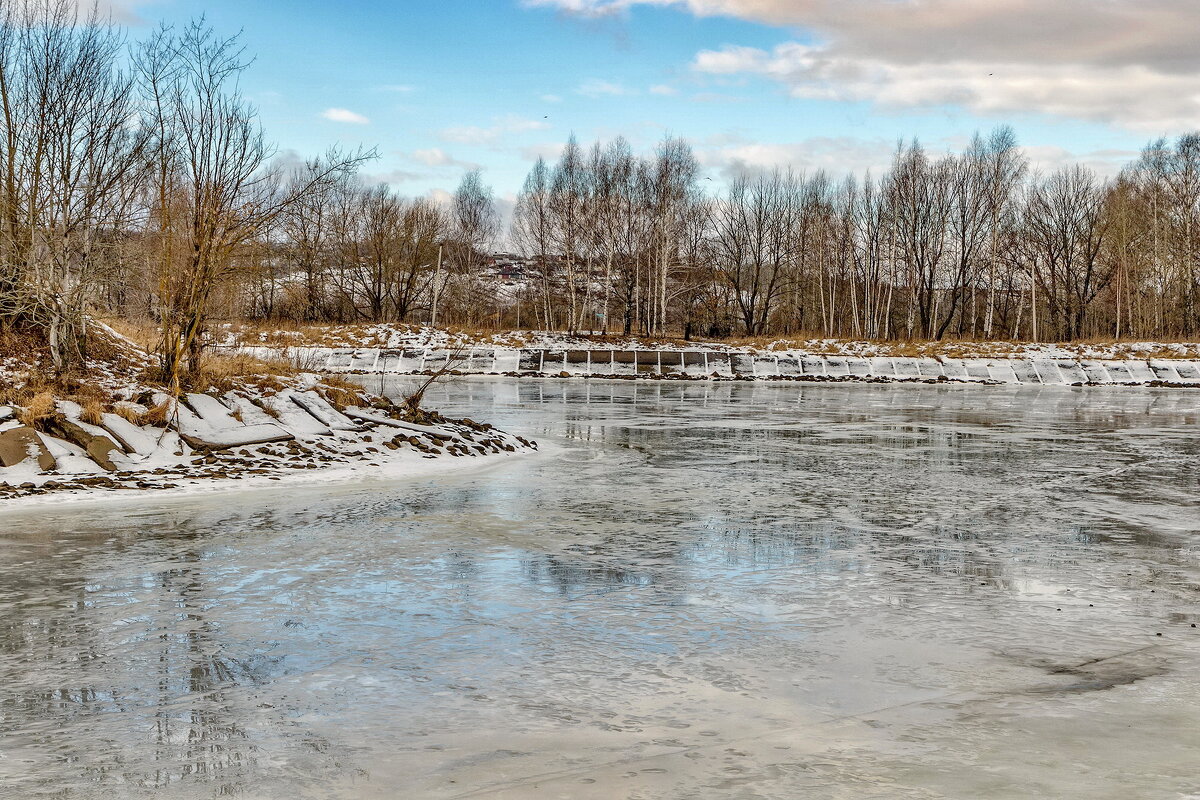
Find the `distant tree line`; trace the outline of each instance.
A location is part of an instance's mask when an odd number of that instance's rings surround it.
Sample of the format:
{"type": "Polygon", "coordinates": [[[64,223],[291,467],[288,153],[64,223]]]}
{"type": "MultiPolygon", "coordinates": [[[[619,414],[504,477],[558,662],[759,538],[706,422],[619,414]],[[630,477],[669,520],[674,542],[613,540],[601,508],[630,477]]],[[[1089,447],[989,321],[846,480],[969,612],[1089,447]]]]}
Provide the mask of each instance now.
{"type": "Polygon", "coordinates": [[[554,164],[537,160],[519,193],[507,242],[525,257],[518,280],[503,282],[485,268],[502,235],[492,193],[475,170],[467,174],[448,205],[402,198],[385,186],[363,186],[352,173],[289,210],[263,239],[257,257],[242,260],[244,314],[310,321],[431,321],[459,326],[687,336],[815,335],[896,339],[969,339],[1196,338],[1200,333],[1200,133],[1154,142],[1115,178],[1104,180],[1084,166],[1067,166],[1045,175],[1033,173],[1010,128],[975,136],[965,151],[934,158],[917,142],[899,144],[887,172],[834,179],[823,172],[804,174],[782,169],[736,177],[722,191],[705,190],[696,158],[686,140],[668,137],[649,157],[637,157],[623,138],[582,148],[573,137],[554,164]]]}
{"type": "Polygon", "coordinates": [[[696,161],[684,140],[667,139],[652,158],[637,159],[622,139],[583,152],[573,140],[554,166],[536,163],[517,204],[513,238],[538,262],[539,322],[545,327],[663,334],[670,332],[759,336],[807,333],[846,337],[941,339],[947,337],[1073,340],[1083,337],[1197,337],[1200,325],[1200,133],[1154,142],[1115,179],[1103,180],[1083,166],[1068,166],[1047,175],[1032,174],[1011,130],[1002,126],[987,136],[976,135],[964,152],[933,159],[916,141],[898,146],[888,172],[835,180],[823,172],[801,174],[786,169],[738,177],[719,195],[700,191],[696,161]]]}
{"type": "Polygon", "coordinates": [[[1036,175],[1008,127],[974,138],[963,152],[934,158],[916,142],[898,145],[887,172],[841,178],[782,170],[738,176],[719,190],[703,176],[689,143],[673,136],[642,157],[622,138],[583,147],[572,137],[554,164],[538,159],[519,192],[510,229],[502,230],[495,199],[478,170],[468,173],[448,203],[403,197],[388,186],[364,182],[359,169],[374,153],[333,151],[298,165],[278,160],[238,83],[248,61],[237,38],[220,38],[202,20],[178,29],[164,27],[131,44],[122,29],[70,0],[7,0],[0,8],[0,328],[31,330],[44,337],[58,369],[68,370],[86,357],[87,325],[97,312],[153,320],[162,332],[158,351],[163,380],[176,384],[196,367],[212,316],[302,321],[432,322],[459,326],[698,336],[810,334],[894,339],[995,338],[1072,340],[1084,337],[1195,338],[1200,334],[1200,133],[1154,142],[1115,178],[1103,179],[1081,165],[1036,175]],[[521,270],[500,281],[491,261],[500,246],[520,251],[521,270]]]}
{"type": "Polygon", "coordinates": [[[353,175],[288,212],[263,242],[261,269],[245,271],[253,298],[245,307],[248,314],[317,321],[431,321],[474,327],[532,327],[565,331],[716,336],[816,335],[897,339],[985,338],[1070,340],[1089,337],[1194,338],[1200,333],[1200,133],[1154,142],[1116,177],[1105,181],[1084,166],[1067,166],[1046,175],[1033,173],[1010,128],[975,136],[964,152],[933,158],[917,141],[898,145],[887,172],[835,179],[823,172],[804,174],[782,169],[736,177],[721,192],[705,191],[696,158],[686,140],[668,137],[649,157],[637,157],[623,138],[583,148],[572,138],[555,164],[537,160],[518,195],[507,242],[524,256],[524,270],[516,284],[500,282],[484,268],[501,235],[494,198],[476,170],[467,174],[449,205],[401,198],[385,186],[363,187],[353,175]]]}

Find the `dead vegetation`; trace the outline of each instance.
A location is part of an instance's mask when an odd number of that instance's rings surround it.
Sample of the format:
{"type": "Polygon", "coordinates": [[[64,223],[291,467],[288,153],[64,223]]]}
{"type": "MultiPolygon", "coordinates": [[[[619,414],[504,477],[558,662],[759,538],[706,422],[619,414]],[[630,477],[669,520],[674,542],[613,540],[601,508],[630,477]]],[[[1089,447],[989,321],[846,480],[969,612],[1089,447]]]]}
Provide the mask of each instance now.
{"type": "Polygon", "coordinates": [[[45,431],[47,422],[54,417],[56,409],[55,397],[51,392],[43,391],[34,395],[23,405],[19,407],[17,418],[25,426],[41,431],[45,431]]]}
{"type": "Polygon", "coordinates": [[[435,346],[440,349],[466,349],[477,347],[531,348],[561,346],[583,349],[682,349],[705,348],[776,352],[786,350],[811,352],[815,355],[870,355],[907,358],[994,358],[1019,357],[1050,349],[1083,358],[1175,359],[1200,357],[1200,342],[1150,343],[1135,339],[1081,339],[1070,342],[1038,342],[952,338],[937,341],[869,338],[846,339],[826,337],[817,332],[780,336],[727,337],[719,339],[662,335],[647,338],[614,333],[550,333],[455,326],[435,330],[402,324],[350,325],[281,323],[277,331],[272,323],[222,323],[217,338],[229,345],[251,347],[277,347],[302,369],[308,367],[291,352],[300,348],[385,348],[399,340],[407,347],[435,346]]]}
{"type": "Polygon", "coordinates": [[[228,353],[208,353],[203,357],[199,372],[188,387],[193,391],[222,393],[247,384],[262,388],[278,390],[283,386],[282,379],[296,378],[299,370],[284,358],[265,358],[238,351],[228,353]]]}
{"type": "Polygon", "coordinates": [[[362,386],[340,375],[327,375],[322,377],[321,382],[316,388],[321,395],[336,408],[340,410],[350,406],[359,405],[369,405],[364,396],[364,390],[362,386]]]}
{"type": "Polygon", "coordinates": [[[135,424],[142,426],[148,426],[162,428],[167,426],[170,416],[170,402],[163,401],[152,406],[148,407],[146,411],[136,415],[135,420],[135,424]]]}

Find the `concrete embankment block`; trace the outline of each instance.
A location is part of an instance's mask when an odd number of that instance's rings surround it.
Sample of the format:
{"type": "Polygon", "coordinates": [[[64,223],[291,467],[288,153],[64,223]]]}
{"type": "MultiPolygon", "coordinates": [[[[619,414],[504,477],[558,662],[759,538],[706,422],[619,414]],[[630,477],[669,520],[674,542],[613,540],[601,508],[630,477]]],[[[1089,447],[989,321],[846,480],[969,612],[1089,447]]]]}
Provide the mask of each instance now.
{"type": "Polygon", "coordinates": [[[111,458],[111,452],[123,453],[122,449],[109,435],[94,432],[92,426],[79,423],[60,414],[55,416],[49,426],[50,430],[59,437],[82,448],[95,463],[105,470],[111,472],[117,469],[111,458]]]}
{"type": "MultiPolygon", "coordinates": [[[[581,349],[562,347],[522,348],[482,347],[454,353],[454,370],[465,374],[518,373],[573,377],[720,377],[731,378],[887,381],[945,381],[1003,383],[1018,385],[1125,384],[1200,384],[1200,361],[1165,359],[1099,359],[1047,354],[1016,355],[1009,357],[886,356],[819,354],[796,351],[756,352],[752,351],[692,349],[581,349]]],[[[321,351],[326,371],[336,372],[348,369],[378,374],[412,374],[444,367],[450,352],[436,349],[369,349],[321,351]]]]}
{"type": "Polygon", "coordinates": [[[39,468],[43,471],[49,471],[56,468],[56,461],[47,449],[36,432],[27,426],[21,426],[0,432],[0,465],[7,467],[14,466],[31,457],[36,457],[39,468]]]}

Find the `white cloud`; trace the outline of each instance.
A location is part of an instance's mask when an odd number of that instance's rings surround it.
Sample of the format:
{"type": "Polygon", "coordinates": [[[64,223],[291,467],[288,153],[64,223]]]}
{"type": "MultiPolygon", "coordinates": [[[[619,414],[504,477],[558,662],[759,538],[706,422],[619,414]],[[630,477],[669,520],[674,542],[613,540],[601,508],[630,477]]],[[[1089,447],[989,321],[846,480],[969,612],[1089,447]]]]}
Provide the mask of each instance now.
{"type": "Polygon", "coordinates": [[[768,143],[746,141],[735,135],[729,135],[726,140],[718,139],[696,146],[696,154],[701,165],[727,179],[737,176],[762,174],[777,168],[789,168],[811,173],[822,169],[836,179],[851,173],[861,175],[869,169],[877,175],[886,169],[895,148],[895,142],[882,139],[861,139],[854,137],[813,137],[794,142],[768,143]]]}
{"type": "Polygon", "coordinates": [[[589,79],[582,84],[575,90],[577,94],[592,98],[604,96],[621,96],[635,93],[620,84],[600,79],[589,79]]]}
{"type": "Polygon", "coordinates": [[[336,122],[362,125],[369,124],[370,120],[366,117],[362,115],[344,108],[328,108],[320,114],[325,119],[336,122]]]}
{"type": "Polygon", "coordinates": [[[867,102],[894,109],[952,104],[980,114],[1001,115],[1034,111],[1068,117],[1118,124],[1131,129],[1151,132],[1200,126],[1200,85],[1192,76],[1159,72],[1137,65],[1098,67],[1078,65],[1031,65],[958,61],[935,64],[899,64],[876,59],[839,55],[829,48],[790,43],[768,51],[740,46],[700,52],[691,66],[696,72],[722,76],[755,74],[780,82],[795,97],[838,101],[867,102]]]}
{"type": "Polygon", "coordinates": [[[493,124],[487,127],[477,126],[453,126],[442,130],[439,135],[442,140],[475,145],[493,144],[506,135],[549,129],[551,125],[543,120],[535,120],[513,115],[493,118],[493,124]]]}
{"type": "Polygon", "coordinates": [[[556,143],[543,143],[521,148],[519,152],[522,158],[530,162],[536,161],[539,157],[548,162],[554,162],[560,157],[566,146],[566,142],[558,142],[556,143]]]}
{"type": "Polygon", "coordinates": [[[1061,168],[1080,164],[1092,170],[1102,178],[1111,178],[1119,174],[1123,168],[1137,159],[1140,153],[1133,150],[1109,149],[1086,151],[1077,153],[1057,146],[1025,146],[1021,148],[1029,160],[1032,169],[1042,173],[1049,173],[1061,168]]]}
{"type": "Polygon", "coordinates": [[[678,94],[678,89],[669,85],[662,84],[651,86],[648,90],[650,94],[660,96],[672,96],[678,94]]]}
{"type": "Polygon", "coordinates": [[[543,102],[550,103],[561,103],[563,99],[561,96],[553,94],[544,94],[539,97],[543,102]]]}
{"type": "Polygon", "coordinates": [[[469,170],[479,168],[479,164],[456,159],[440,148],[417,149],[408,156],[413,160],[431,167],[455,167],[469,170]]]}
{"type": "Polygon", "coordinates": [[[441,188],[436,188],[428,191],[426,197],[432,202],[443,207],[448,209],[453,207],[454,200],[452,192],[441,188]]]}
{"type": "Polygon", "coordinates": [[[676,7],[698,16],[724,16],[812,30],[840,49],[860,55],[904,62],[955,60],[968,53],[982,61],[1157,65],[1178,71],[1196,68],[1200,61],[1195,42],[1200,36],[1200,4],[1184,0],[918,0],[663,0],[523,0],[527,7],[553,7],[571,13],[594,17],[620,13],[636,6],[676,7]]]}
{"type": "Polygon", "coordinates": [[[745,102],[745,97],[728,93],[712,92],[700,92],[691,95],[689,99],[693,102],[697,103],[716,104],[723,104],[745,102]]]}
{"type": "Polygon", "coordinates": [[[786,44],[770,52],[732,46],[699,54],[694,65],[701,72],[730,76],[756,74],[782,82],[794,96],[865,101],[898,108],[944,105],[960,106],[978,113],[1005,114],[1028,112],[1113,123],[1131,129],[1165,132],[1200,125],[1200,3],[1193,0],[523,0],[526,6],[543,6],[592,17],[622,13],[636,6],[674,7],[701,17],[720,15],[805,30],[805,43],[786,44]]]}
{"type": "MultiPolygon", "coordinates": [[[[95,5],[97,13],[101,19],[107,19],[119,24],[137,24],[146,22],[138,10],[142,7],[152,5],[159,0],[100,0],[95,5]]],[[[89,0],[75,0],[74,4],[82,16],[88,15],[93,10],[93,2],[89,0]]]]}
{"type": "Polygon", "coordinates": [[[375,173],[364,173],[361,177],[362,184],[372,186],[382,183],[395,187],[406,183],[426,181],[433,177],[431,174],[397,169],[375,173]]]}

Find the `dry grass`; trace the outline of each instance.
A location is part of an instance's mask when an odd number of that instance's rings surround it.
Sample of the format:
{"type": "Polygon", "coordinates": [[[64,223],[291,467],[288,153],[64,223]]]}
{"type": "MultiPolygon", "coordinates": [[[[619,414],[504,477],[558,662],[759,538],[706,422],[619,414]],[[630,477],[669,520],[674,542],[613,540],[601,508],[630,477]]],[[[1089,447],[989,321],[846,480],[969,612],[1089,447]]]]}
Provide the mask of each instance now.
{"type": "MultiPolygon", "coordinates": [[[[999,357],[1022,353],[1038,345],[1049,345],[1079,353],[1111,351],[1115,357],[1144,358],[1194,358],[1200,355],[1200,345],[1192,343],[1184,350],[1168,347],[1150,349],[1134,348],[1135,340],[1090,339],[1071,342],[1022,342],[965,338],[949,338],[941,341],[828,337],[820,331],[800,331],[784,335],[738,336],[721,339],[698,337],[688,341],[677,335],[647,336],[596,333],[571,335],[581,345],[602,349],[704,347],[767,350],[801,349],[824,355],[865,354],[899,357],[999,357]]],[[[413,337],[423,332],[422,326],[401,324],[314,324],[279,321],[224,322],[214,328],[220,335],[229,334],[240,344],[281,348],[316,347],[384,347],[393,331],[413,337]]],[[[532,331],[517,331],[485,326],[448,326],[443,329],[451,347],[500,345],[510,347],[538,346],[540,333],[532,331]]],[[[554,336],[567,336],[562,331],[554,336]]]]}
{"type": "Polygon", "coordinates": [[[98,398],[92,397],[85,400],[81,405],[82,410],[80,416],[81,421],[93,425],[101,425],[103,415],[106,409],[103,403],[98,398]]]}
{"type": "Polygon", "coordinates": [[[122,404],[114,406],[113,413],[134,425],[138,425],[142,416],[142,412],[140,412],[135,408],[129,405],[122,404]]]}
{"type": "Polygon", "coordinates": [[[340,410],[350,406],[368,404],[364,396],[363,386],[340,375],[334,375],[323,376],[321,383],[315,388],[327,401],[340,410]]]}
{"type": "Polygon", "coordinates": [[[193,381],[192,390],[199,392],[214,390],[221,393],[231,390],[241,385],[250,384],[263,388],[282,388],[281,378],[294,378],[297,373],[296,367],[285,359],[267,359],[239,352],[228,354],[208,354],[203,358],[199,376],[193,381]]]}
{"type": "Polygon", "coordinates": [[[276,410],[273,406],[267,404],[256,398],[250,398],[252,402],[262,410],[266,414],[274,419],[279,420],[281,416],[280,412],[276,410]]]}
{"type": "Polygon", "coordinates": [[[136,415],[134,422],[140,426],[149,426],[162,428],[166,428],[170,415],[170,403],[166,400],[147,409],[146,411],[136,415]]]}
{"type": "Polygon", "coordinates": [[[348,346],[381,347],[386,346],[391,330],[417,331],[420,326],[411,326],[399,323],[390,323],[385,326],[377,324],[333,324],[301,323],[284,320],[250,320],[246,321],[229,321],[213,325],[214,331],[220,339],[226,334],[232,335],[236,342],[247,346],[288,347],[302,347],[307,346],[330,347],[348,346]]]}
{"type": "Polygon", "coordinates": [[[736,337],[722,340],[718,344],[739,349],[754,349],[762,351],[803,350],[823,355],[869,354],[890,357],[926,358],[933,357],[960,358],[1018,356],[1049,347],[1060,349],[1081,358],[1179,359],[1200,357],[1200,344],[1183,342],[1181,347],[1160,346],[1144,348],[1144,340],[1087,339],[1070,342],[1042,342],[999,340],[950,339],[939,341],[917,340],[850,339],[831,338],[814,333],[807,337],[802,335],[786,336],[736,337]]]}
{"type": "Polygon", "coordinates": [[[22,424],[37,430],[45,430],[46,422],[56,414],[56,401],[52,392],[44,391],[33,396],[24,404],[20,408],[18,412],[18,419],[22,424]]]}
{"type": "Polygon", "coordinates": [[[146,352],[151,352],[159,342],[159,329],[153,322],[146,320],[134,320],[122,318],[113,317],[101,319],[104,323],[121,335],[127,338],[146,352]]]}

